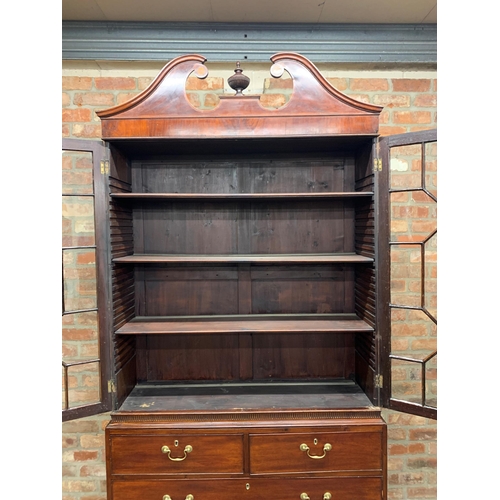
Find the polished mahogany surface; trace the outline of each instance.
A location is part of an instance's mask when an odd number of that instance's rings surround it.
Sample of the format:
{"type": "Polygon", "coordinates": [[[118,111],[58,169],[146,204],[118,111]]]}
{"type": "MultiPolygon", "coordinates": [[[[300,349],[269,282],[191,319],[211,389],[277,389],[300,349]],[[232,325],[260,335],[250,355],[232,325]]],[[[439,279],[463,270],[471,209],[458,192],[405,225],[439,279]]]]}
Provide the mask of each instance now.
{"type": "Polygon", "coordinates": [[[187,77],[207,78],[204,57],[190,54],[170,61],[146,90],[119,106],[99,112],[104,138],[110,143],[111,169],[109,178],[110,254],[117,407],[106,430],[108,500],[281,499],[385,500],[386,496],[386,426],[380,414],[377,380],[376,256],[375,178],[372,163],[381,107],[359,102],[337,91],[305,57],[290,52],[272,56],[271,76],[278,79],[286,70],[293,80],[293,93],[287,105],[273,111],[260,106],[259,96],[222,96],[218,106],[210,110],[196,110],[185,97],[187,77]]]}

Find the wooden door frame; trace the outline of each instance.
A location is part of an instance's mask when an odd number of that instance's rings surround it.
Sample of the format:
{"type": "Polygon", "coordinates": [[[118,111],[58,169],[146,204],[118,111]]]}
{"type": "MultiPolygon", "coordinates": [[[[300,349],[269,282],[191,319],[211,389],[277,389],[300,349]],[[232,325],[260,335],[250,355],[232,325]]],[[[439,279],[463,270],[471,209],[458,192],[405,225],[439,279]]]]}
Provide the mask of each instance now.
{"type": "Polygon", "coordinates": [[[380,341],[379,373],[382,377],[381,398],[381,405],[386,408],[422,416],[433,419],[437,419],[437,408],[392,399],[391,362],[391,342],[390,299],[391,295],[390,284],[390,202],[389,195],[390,151],[391,147],[433,142],[437,142],[437,129],[423,131],[413,132],[382,137],[379,142],[379,157],[382,162],[377,171],[377,191],[376,198],[378,218],[378,274],[377,285],[378,303],[377,312],[380,341]]]}
{"type": "Polygon", "coordinates": [[[96,258],[97,296],[98,329],[99,333],[100,387],[100,402],[68,409],[62,411],[62,420],[66,421],[98,414],[110,411],[113,405],[113,389],[114,385],[111,377],[112,371],[112,345],[110,321],[111,299],[110,266],[108,249],[110,241],[108,222],[109,193],[107,172],[109,172],[109,154],[108,149],[102,141],[71,139],[62,139],[62,151],[71,151],[88,152],[92,154],[93,168],[94,213],[96,258]]]}

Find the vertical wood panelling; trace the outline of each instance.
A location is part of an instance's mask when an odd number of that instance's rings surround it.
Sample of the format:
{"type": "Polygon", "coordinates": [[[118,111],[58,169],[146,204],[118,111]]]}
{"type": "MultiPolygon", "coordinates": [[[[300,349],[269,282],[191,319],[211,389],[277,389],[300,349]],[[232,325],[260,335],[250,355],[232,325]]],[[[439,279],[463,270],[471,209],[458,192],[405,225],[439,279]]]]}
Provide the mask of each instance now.
{"type": "MultiPolygon", "coordinates": [[[[132,268],[117,264],[112,264],[113,327],[113,332],[133,318],[135,314],[134,273],[132,268]]],[[[117,399],[118,405],[122,402],[134,386],[136,378],[135,355],[135,338],[114,335],[114,350],[117,399]]],[[[133,237],[132,208],[122,203],[110,201],[111,258],[133,254],[133,237]]],[[[130,192],[130,184],[114,177],[109,176],[110,193],[125,192],[130,192]]]]}
{"type": "MultiPolygon", "coordinates": [[[[374,386],[374,379],[377,372],[377,355],[376,340],[377,331],[372,334],[355,335],[355,344],[356,380],[374,403],[377,404],[378,396],[374,386]]],[[[356,267],[355,290],[355,311],[358,316],[376,329],[376,308],[375,265],[356,267]]],[[[375,208],[373,200],[358,203],[355,220],[355,242],[356,252],[367,257],[375,258],[375,208]]],[[[367,153],[358,158],[356,169],[358,177],[356,181],[356,191],[375,191],[375,177],[371,168],[372,164],[372,156],[367,153]]]]}
{"type": "Polygon", "coordinates": [[[173,335],[167,336],[149,335],[147,339],[144,351],[137,353],[145,358],[144,366],[147,371],[146,376],[148,381],[195,380],[239,380],[240,366],[238,352],[239,342],[238,335],[173,335]]]}
{"type": "Polygon", "coordinates": [[[167,161],[137,161],[132,163],[132,183],[133,191],[139,193],[198,193],[202,194],[221,193],[292,193],[303,192],[314,193],[344,191],[352,191],[354,186],[354,174],[345,173],[352,168],[353,158],[334,157],[328,160],[296,156],[285,160],[282,154],[278,156],[271,154],[257,159],[249,159],[250,155],[240,156],[233,155],[232,159],[201,159],[195,156],[190,161],[174,159],[167,161]]]}
{"type": "MultiPolygon", "coordinates": [[[[162,201],[122,202],[121,217],[128,217],[127,225],[121,224],[122,243],[129,231],[128,221],[133,218],[133,247],[119,249],[131,253],[227,254],[322,253],[352,253],[357,245],[355,219],[358,201],[333,199],[295,200],[291,204],[286,200],[194,201],[162,201]]],[[[208,315],[221,314],[264,314],[353,313],[356,307],[355,267],[347,265],[255,266],[251,265],[179,266],[151,265],[135,266],[135,292],[136,314],[150,316],[208,315]]],[[[263,336],[250,334],[235,336],[238,344],[228,346],[226,337],[212,337],[221,351],[200,350],[208,356],[205,368],[195,366],[194,358],[183,359],[183,348],[187,352],[200,346],[197,337],[162,339],[150,336],[138,344],[139,380],[180,380],[184,378],[212,379],[211,363],[222,363],[218,357],[225,352],[238,361],[238,369],[228,365],[226,376],[230,379],[246,379],[328,377],[350,378],[354,372],[354,337],[349,335],[304,334],[263,336]]],[[[237,156],[225,160],[157,161],[135,161],[132,165],[131,180],[133,192],[223,193],[338,192],[355,190],[355,159],[350,157],[321,160],[312,158],[286,159],[264,158],[250,160],[237,156]]]]}
{"type": "Polygon", "coordinates": [[[297,333],[282,335],[276,334],[254,335],[253,343],[254,355],[253,367],[254,379],[268,379],[272,378],[283,379],[332,378],[349,378],[353,374],[351,361],[354,357],[351,342],[346,338],[350,335],[340,334],[309,333],[305,334],[297,333]]]}
{"type": "Polygon", "coordinates": [[[351,273],[338,266],[319,266],[276,266],[272,267],[256,266],[252,271],[252,313],[257,314],[268,314],[349,313],[353,312],[353,295],[345,292],[350,289],[349,278],[351,273]]]}

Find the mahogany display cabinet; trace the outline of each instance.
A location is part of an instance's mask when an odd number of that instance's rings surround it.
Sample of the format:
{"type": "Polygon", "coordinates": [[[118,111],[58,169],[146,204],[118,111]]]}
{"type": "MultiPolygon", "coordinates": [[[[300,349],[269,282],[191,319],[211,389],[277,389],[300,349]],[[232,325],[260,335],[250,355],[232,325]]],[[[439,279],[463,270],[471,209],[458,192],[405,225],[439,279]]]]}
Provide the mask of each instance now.
{"type": "Polygon", "coordinates": [[[258,97],[242,93],[248,82],[238,66],[230,83],[235,95],[222,95],[214,110],[195,109],[186,98],[186,78],[208,76],[202,55],[186,55],[170,61],[146,90],[122,105],[98,112],[109,157],[103,164],[107,184],[108,218],[107,289],[107,320],[114,352],[110,384],[115,406],[106,430],[108,500],[266,500],[382,500],[386,498],[386,425],[381,416],[381,349],[379,323],[387,305],[379,303],[385,281],[378,278],[383,267],[378,248],[380,214],[386,209],[377,196],[379,106],[359,102],[337,91],[305,57],[291,52],[272,56],[271,76],[279,79],[286,71],[293,80],[293,92],[287,104],[278,109],[264,109],[258,97]]]}

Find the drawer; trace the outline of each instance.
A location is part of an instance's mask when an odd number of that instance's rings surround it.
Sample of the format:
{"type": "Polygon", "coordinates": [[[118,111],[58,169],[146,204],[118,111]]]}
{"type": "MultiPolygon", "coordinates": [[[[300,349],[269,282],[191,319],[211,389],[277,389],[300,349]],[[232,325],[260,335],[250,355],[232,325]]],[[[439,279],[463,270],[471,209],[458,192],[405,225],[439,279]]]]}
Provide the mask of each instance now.
{"type": "Polygon", "coordinates": [[[250,474],[258,474],[294,472],[363,471],[381,472],[383,465],[383,438],[381,432],[346,432],[312,433],[302,434],[298,433],[276,434],[258,434],[250,435],[250,474]]]}
{"type": "Polygon", "coordinates": [[[114,481],[112,487],[113,500],[187,500],[266,500],[382,500],[382,479],[378,477],[342,477],[314,479],[310,478],[290,478],[284,477],[271,479],[246,479],[160,480],[114,481]]]}
{"type": "MultiPolygon", "coordinates": [[[[255,480],[254,484],[250,481],[250,486],[248,500],[372,500],[382,500],[382,479],[378,477],[366,477],[362,478],[356,477],[337,477],[335,478],[291,478],[268,480],[255,480]]],[[[202,500],[200,497],[195,500],[202,500]]]]}
{"type": "Polygon", "coordinates": [[[112,436],[110,442],[111,474],[173,474],[208,473],[243,473],[243,436],[239,434],[222,435],[172,434],[150,436],[112,436]]]}
{"type": "Polygon", "coordinates": [[[136,480],[132,481],[120,480],[115,480],[112,486],[113,500],[184,500],[192,494],[193,500],[234,500],[237,498],[245,499],[245,495],[249,490],[246,489],[247,481],[243,480],[217,479],[189,480],[178,479],[180,480],[136,480]]]}

